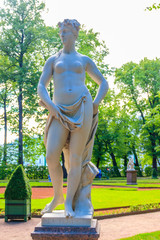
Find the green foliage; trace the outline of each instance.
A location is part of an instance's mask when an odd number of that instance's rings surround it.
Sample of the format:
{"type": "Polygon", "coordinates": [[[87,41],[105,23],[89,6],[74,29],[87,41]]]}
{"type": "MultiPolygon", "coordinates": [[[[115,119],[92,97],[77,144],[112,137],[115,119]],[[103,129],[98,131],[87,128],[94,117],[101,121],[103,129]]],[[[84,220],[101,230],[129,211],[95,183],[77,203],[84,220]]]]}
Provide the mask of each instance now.
{"type": "Polygon", "coordinates": [[[160,9],[160,3],[154,3],[153,5],[146,8],[145,10],[152,11],[152,10],[156,10],[160,9]]]}
{"type": "Polygon", "coordinates": [[[160,176],[160,167],[157,167],[157,175],[160,176]]]}
{"type": "Polygon", "coordinates": [[[45,149],[43,136],[36,134],[38,135],[33,136],[33,132],[31,131],[30,133],[28,130],[28,134],[25,134],[23,138],[24,154],[24,161],[29,164],[35,164],[35,161],[38,160],[41,155],[45,155],[46,153],[46,149],[45,149]]]}
{"type": "Polygon", "coordinates": [[[38,105],[38,101],[36,101],[36,96],[35,94],[38,80],[40,76],[40,72],[36,67],[32,57],[37,47],[38,43],[38,39],[40,39],[42,34],[41,34],[44,23],[41,17],[41,14],[45,6],[44,3],[39,2],[39,0],[4,0],[4,7],[0,13],[0,25],[2,33],[2,36],[0,40],[0,54],[8,60],[10,68],[6,72],[7,77],[6,82],[7,86],[11,86],[11,94],[13,99],[12,106],[9,111],[11,116],[12,117],[7,119],[10,124],[10,129],[17,134],[19,134],[19,153],[17,154],[19,163],[23,163],[23,132],[25,132],[25,128],[23,128],[22,123],[28,122],[27,120],[31,118],[31,116],[38,105]]]}
{"type": "Polygon", "coordinates": [[[134,63],[132,62],[125,64],[120,68],[116,70],[115,74],[116,78],[115,82],[118,84],[119,88],[124,100],[130,107],[130,114],[135,114],[136,118],[138,118],[141,126],[139,129],[139,135],[141,147],[144,153],[152,157],[152,164],[153,168],[156,168],[157,160],[160,155],[159,146],[160,137],[159,118],[160,120],[159,113],[159,108],[160,100],[159,96],[160,82],[160,77],[159,73],[160,65],[160,59],[150,60],[146,58],[142,59],[139,64],[134,63]]]}
{"type": "Polygon", "coordinates": [[[5,191],[5,199],[12,200],[22,200],[29,199],[31,196],[31,189],[28,178],[27,178],[23,168],[22,165],[19,165],[12,174],[5,191]]]}
{"type": "Polygon", "coordinates": [[[152,175],[152,168],[153,167],[149,166],[145,168],[145,174],[147,177],[152,175]]]}
{"type": "Polygon", "coordinates": [[[143,177],[142,171],[140,167],[139,166],[135,166],[135,170],[137,170],[137,177],[143,177]]]}
{"type": "Polygon", "coordinates": [[[28,178],[31,179],[48,179],[49,172],[48,171],[48,167],[42,166],[37,167],[39,166],[32,166],[34,165],[25,167],[25,171],[28,178]]]}
{"type": "Polygon", "coordinates": [[[119,170],[117,166],[112,166],[114,167],[110,167],[109,170],[109,177],[121,177],[119,170]]]}
{"type": "Polygon", "coordinates": [[[133,212],[138,211],[143,211],[152,209],[156,209],[160,208],[160,207],[159,203],[148,203],[150,204],[140,205],[130,206],[130,210],[133,212]]]}
{"type": "Polygon", "coordinates": [[[157,171],[154,167],[152,170],[152,177],[153,179],[157,179],[157,171]]]}
{"type": "Polygon", "coordinates": [[[1,166],[0,164],[0,180],[9,179],[14,170],[16,169],[17,165],[9,164],[11,165],[6,165],[2,164],[1,166]]]}

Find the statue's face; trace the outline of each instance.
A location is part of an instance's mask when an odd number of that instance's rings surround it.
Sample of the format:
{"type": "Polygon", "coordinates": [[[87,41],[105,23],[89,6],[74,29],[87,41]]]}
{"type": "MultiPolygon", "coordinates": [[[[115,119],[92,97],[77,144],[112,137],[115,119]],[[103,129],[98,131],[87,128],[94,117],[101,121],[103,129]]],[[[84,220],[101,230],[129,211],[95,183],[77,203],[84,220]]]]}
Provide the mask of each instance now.
{"type": "Polygon", "coordinates": [[[66,26],[60,29],[60,37],[63,44],[72,43],[70,42],[75,42],[76,38],[76,37],[73,33],[70,27],[66,27],[66,26]]]}

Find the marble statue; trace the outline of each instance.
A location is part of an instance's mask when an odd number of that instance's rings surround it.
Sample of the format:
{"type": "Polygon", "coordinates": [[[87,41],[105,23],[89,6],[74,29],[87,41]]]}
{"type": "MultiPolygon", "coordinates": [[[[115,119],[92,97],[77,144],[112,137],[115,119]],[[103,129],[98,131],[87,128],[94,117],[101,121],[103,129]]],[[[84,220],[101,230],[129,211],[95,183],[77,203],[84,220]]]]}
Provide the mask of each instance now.
{"type": "Polygon", "coordinates": [[[60,29],[60,37],[63,44],[63,49],[59,52],[48,59],[45,64],[38,86],[38,94],[40,98],[40,105],[48,109],[49,114],[45,130],[45,134],[46,158],[50,175],[54,190],[54,199],[43,209],[42,214],[52,212],[57,205],[65,203],[65,216],[68,217],[81,216],[87,214],[93,214],[93,209],[90,196],[91,190],[91,185],[94,178],[98,172],[96,167],[90,162],[92,151],[95,131],[96,131],[98,119],[98,107],[101,101],[105,96],[108,90],[108,84],[92,60],[88,57],[79,53],[75,49],[75,42],[78,36],[80,25],[77,20],[73,20],[65,19],[64,21],[58,24],[60,29]],[[93,102],[92,98],[85,84],[85,75],[86,71],[99,86],[98,92],[93,102]],[[63,191],[63,174],[61,165],[59,161],[62,150],[65,158],[65,165],[68,173],[67,184],[67,193],[66,200],[64,200],[63,191]],[[53,100],[51,100],[47,91],[47,87],[53,76],[54,90],[53,100]]]}
{"type": "Polygon", "coordinates": [[[135,170],[134,167],[134,159],[132,158],[130,158],[128,163],[127,166],[127,170],[135,170]]]}

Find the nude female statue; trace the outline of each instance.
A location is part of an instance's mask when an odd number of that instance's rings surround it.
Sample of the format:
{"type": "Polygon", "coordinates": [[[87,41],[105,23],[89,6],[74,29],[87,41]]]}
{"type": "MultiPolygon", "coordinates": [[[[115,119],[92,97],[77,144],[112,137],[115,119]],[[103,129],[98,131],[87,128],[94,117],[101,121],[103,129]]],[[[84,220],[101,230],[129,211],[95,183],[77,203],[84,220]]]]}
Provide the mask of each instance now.
{"type": "Polygon", "coordinates": [[[70,20],[66,19],[61,23],[59,23],[60,33],[60,37],[63,44],[63,48],[57,55],[51,56],[46,62],[38,86],[38,94],[41,100],[40,104],[49,110],[50,118],[50,123],[47,130],[46,151],[46,158],[50,175],[54,190],[54,197],[51,203],[47,204],[42,213],[53,211],[57,205],[65,203],[65,211],[66,217],[74,217],[75,213],[73,207],[73,199],[74,197],[80,182],[82,170],[82,155],[88,138],[92,123],[93,115],[97,114],[99,104],[106,94],[108,89],[108,84],[92,60],[88,57],[76,52],[75,47],[75,42],[78,36],[80,25],[76,20],[70,20]],[[63,193],[63,177],[62,168],[59,161],[62,151],[67,141],[69,138],[68,167],[67,192],[66,201],[64,200],[63,193]],[[85,84],[85,73],[86,71],[99,86],[98,92],[93,102],[92,103],[92,98],[85,84]],[[52,77],[54,82],[54,92],[53,101],[51,100],[47,91],[47,87],[52,77]]]}

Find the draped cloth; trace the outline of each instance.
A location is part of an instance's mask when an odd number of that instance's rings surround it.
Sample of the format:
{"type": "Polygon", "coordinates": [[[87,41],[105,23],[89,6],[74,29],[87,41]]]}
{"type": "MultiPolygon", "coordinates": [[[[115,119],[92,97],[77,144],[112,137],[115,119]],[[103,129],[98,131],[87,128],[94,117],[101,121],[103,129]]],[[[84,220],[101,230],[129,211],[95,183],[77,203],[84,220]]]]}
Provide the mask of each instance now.
{"type": "MultiPolygon", "coordinates": [[[[98,113],[93,116],[92,123],[87,142],[86,143],[85,148],[82,154],[82,168],[80,184],[79,185],[73,201],[73,208],[78,215],[89,214],[93,215],[93,208],[91,203],[91,199],[90,195],[91,191],[91,185],[94,178],[97,175],[98,171],[97,167],[91,162],[92,150],[93,150],[94,138],[96,131],[98,123],[98,113]]],[[[84,114],[84,106],[86,99],[86,94],[83,94],[74,104],[70,105],[55,105],[59,108],[58,119],[65,128],[69,130],[69,132],[77,131],[81,128],[83,124],[84,114]]],[[[65,167],[69,173],[69,145],[70,133],[69,135],[67,141],[63,149],[64,156],[65,162],[65,167]]],[[[45,130],[44,139],[45,147],[47,144],[47,139],[49,128],[54,118],[51,114],[49,114],[46,125],[45,130]]]]}

